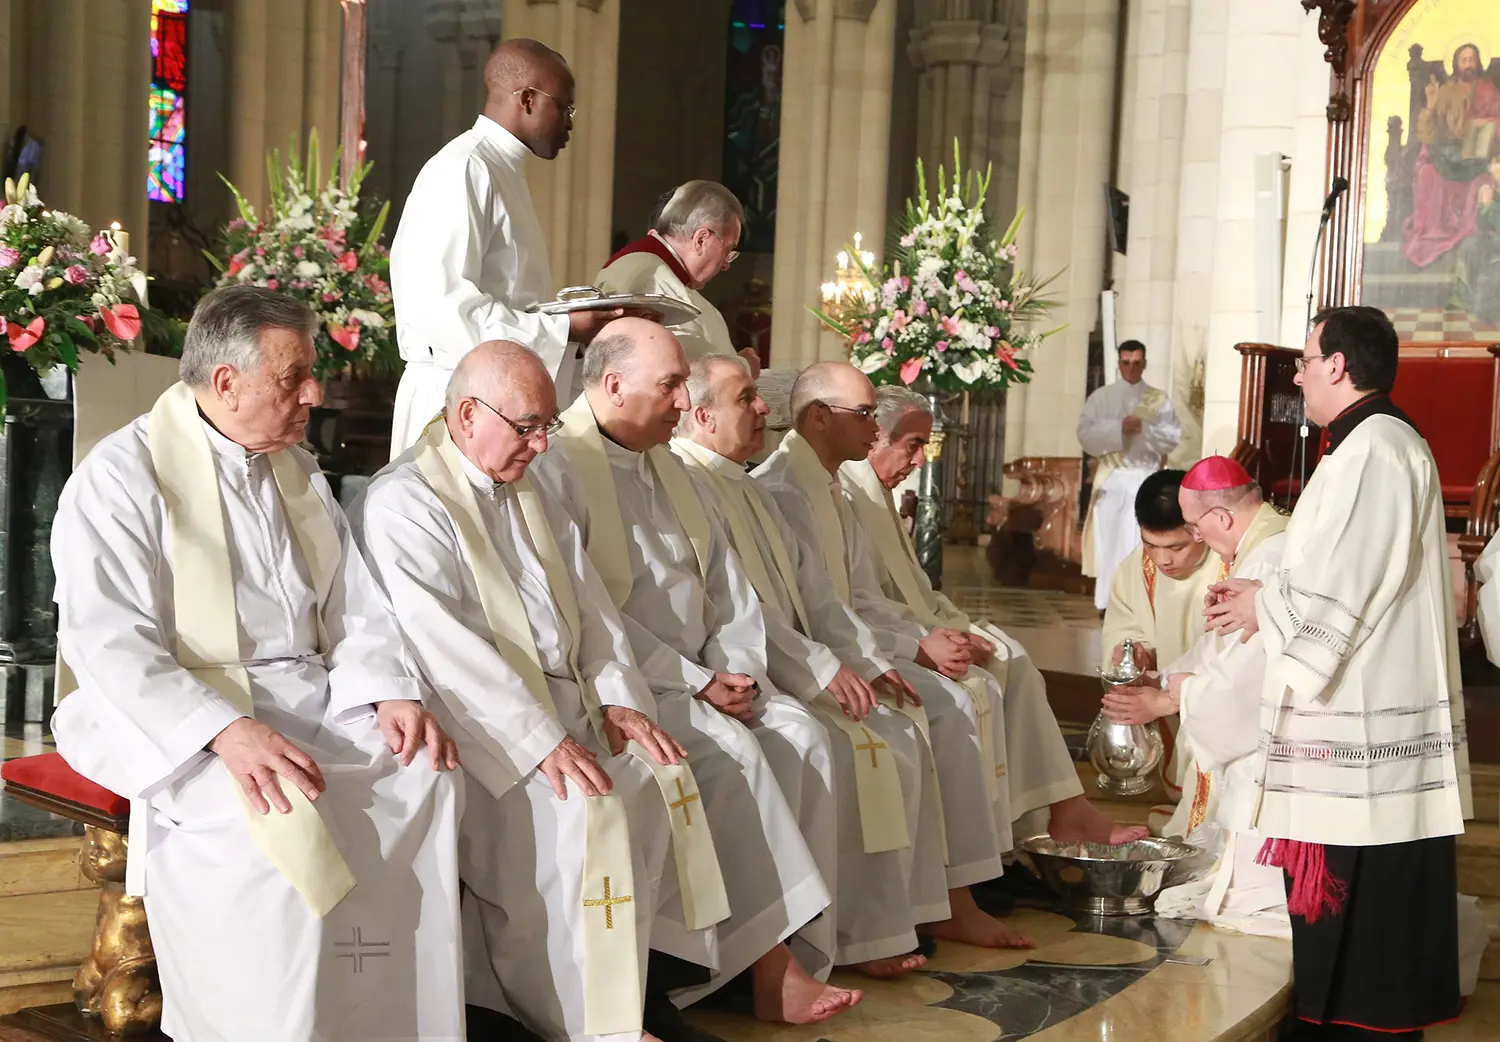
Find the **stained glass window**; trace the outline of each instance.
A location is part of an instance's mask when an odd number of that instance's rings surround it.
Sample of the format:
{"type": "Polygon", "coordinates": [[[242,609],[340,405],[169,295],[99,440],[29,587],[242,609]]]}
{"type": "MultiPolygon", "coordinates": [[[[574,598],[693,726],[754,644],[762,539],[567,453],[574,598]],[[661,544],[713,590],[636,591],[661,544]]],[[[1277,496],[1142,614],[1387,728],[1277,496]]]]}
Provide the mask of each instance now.
{"type": "Polygon", "coordinates": [[[170,203],[183,201],[185,191],[185,100],[187,84],[187,21],[189,0],[152,0],[151,32],[152,78],[149,101],[149,158],[148,195],[151,200],[170,203]]]}
{"type": "Polygon", "coordinates": [[[742,233],[740,250],[748,252],[770,252],[774,245],[777,181],[779,166],[779,142],[785,0],[735,0],[732,6],[727,69],[726,110],[726,133],[723,168],[724,182],[742,202],[746,212],[746,226],[742,233]]]}

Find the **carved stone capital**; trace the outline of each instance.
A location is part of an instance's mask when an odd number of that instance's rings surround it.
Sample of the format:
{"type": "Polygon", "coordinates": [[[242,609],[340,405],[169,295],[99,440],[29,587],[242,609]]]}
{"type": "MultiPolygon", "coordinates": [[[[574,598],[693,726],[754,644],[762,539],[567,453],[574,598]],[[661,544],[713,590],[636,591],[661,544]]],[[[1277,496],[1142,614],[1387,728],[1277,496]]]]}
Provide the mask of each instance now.
{"type": "Polygon", "coordinates": [[[1325,59],[1339,76],[1344,76],[1348,58],[1348,30],[1350,21],[1357,7],[1356,0],[1301,0],[1304,11],[1318,11],[1318,33],[1320,41],[1325,45],[1325,59]]]}
{"type": "Polygon", "coordinates": [[[998,24],[985,24],[975,21],[933,21],[911,31],[907,55],[918,70],[940,65],[969,64],[993,67],[1001,65],[1009,53],[1010,43],[1006,27],[998,24]]]}

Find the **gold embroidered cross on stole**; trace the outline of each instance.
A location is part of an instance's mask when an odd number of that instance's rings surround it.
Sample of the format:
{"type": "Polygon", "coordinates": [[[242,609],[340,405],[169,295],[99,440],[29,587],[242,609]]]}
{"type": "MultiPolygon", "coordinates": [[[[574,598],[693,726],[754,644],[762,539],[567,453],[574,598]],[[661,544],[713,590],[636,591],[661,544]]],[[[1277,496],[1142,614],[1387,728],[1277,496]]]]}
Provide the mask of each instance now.
{"type": "Polygon", "coordinates": [[[868,751],[870,755],[871,767],[878,769],[878,750],[889,749],[887,745],[876,738],[868,728],[861,728],[866,738],[866,744],[857,744],[853,747],[858,751],[868,751]]]}
{"type": "Polygon", "coordinates": [[[685,825],[691,826],[692,822],[690,807],[690,803],[700,801],[700,796],[698,792],[686,793],[681,777],[674,780],[679,799],[669,803],[669,808],[674,810],[681,809],[683,813],[685,825]]]}
{"type": "Polygon", "coordinates": [[[611,877],[607,875],[603,879],[603,896],[599,898],[583,898],[583,907],[590,908],[603,907],[605,915],[605,930],[614,930],[613,909],[615,905],[628,904],[632,903],[633,895],[611,895],[611,877]]]}

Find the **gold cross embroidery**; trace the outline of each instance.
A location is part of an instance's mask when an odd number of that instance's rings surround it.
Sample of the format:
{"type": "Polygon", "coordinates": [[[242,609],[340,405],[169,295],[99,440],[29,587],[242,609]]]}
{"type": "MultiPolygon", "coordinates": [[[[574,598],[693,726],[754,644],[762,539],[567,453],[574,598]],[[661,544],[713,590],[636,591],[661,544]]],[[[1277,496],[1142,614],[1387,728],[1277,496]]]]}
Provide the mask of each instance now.
{"type": "Polygon", "coordinates": [[[696,792],[690,794],[686,793],[681,778],[676,778],[675,782],[679,797],[677,801],[669,803],[669,809],[682,809],[686,825],[691,826],[690,802],[700,801],[700,795],[696,792]]]}
{"type": "Polygon", "coordinates": [[[605,912],[605,925],[607,930],[613,930],[613,905],[632,903],[633,898],[629,895],[621,896],[611,896],[610,876],[605,876],[603,882],[603,897],[599,899],[584,898],[583,902],[584,908],[603,907],[605,912]]]}
{"type": "Polygon", "coordinates": [[[856,751],[870,751],[872,768],[878,768],[878,750],[889,748],[886,744],[878,741],[868,728],[861,728],[867,739],[867,744],[856,744],[854,747],[856,751]]]}

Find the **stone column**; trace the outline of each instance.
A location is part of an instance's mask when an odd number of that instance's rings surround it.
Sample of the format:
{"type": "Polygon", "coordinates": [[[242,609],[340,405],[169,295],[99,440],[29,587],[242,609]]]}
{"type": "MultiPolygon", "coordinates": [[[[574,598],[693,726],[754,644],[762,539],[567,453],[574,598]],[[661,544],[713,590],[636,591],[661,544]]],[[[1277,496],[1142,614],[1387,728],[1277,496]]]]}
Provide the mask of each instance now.
{"type": "Polygon", "coordinates": [[[284,157],[294,142],[304,148],[308,132],[315,127],[328,156],[337,144],[342,19],[336,0],[279,0],[273,5],[264,0],[238,0],[229,7],[229,30],[226,34],[228,74],[226,118],[230,127],[227,176],[255,207],[263,207],[269,198],[265,160],[270,149],[278,149],[284,157]]]}
{"type": "Polygon", "coordinates": [[[590,283],[608,258],[612,215],[620,0],[504,0],[505,37],[533,37],[558,51],[568,60],[576,78],[577,115],[570,145],[553,162],[532,161],[528,175],[538,216],[547,239],[553,282],[557,288],[590,283]]]}
{"type": "Polygon", "coordinates": [[[801,367],[819,359],[842,357],[844,346],[805,309],[820,304],[819,288],[832,274],[835,254],[859,231],[877,254],[885,237],[892,84],[895,50],[896,0],[795,0],[787,6],[773,295],[773,358],[777,367],[801,367]]]}
{"type": "Polygon", "coordinates": [[[931,178],[939,163],[951,169],[954,140],[958,140],[964,168],[980,172],[1000,155],[992,128],[1010,83],[1008,10],[988,0],[953,0],[934,13],[930,3],[919,14],[908,45],[908,57],[920,73],[918,109],[918,151],[931,178]]]}
{"type": "Polygon", "coordinates": [[[1066,323],[1068,328],[1047,340],[1032,359],[1037,371],[1032,383],[1015,389],[1007,404],[1007,455],[1077,456],[1079,449],[1074,428],[1085,398],[1088,340],[1097,322],[1105,251],[1105,212],[1102,187],[1110,178],[1109,167],[1119,9],[1118,0],[1031,0],[1028,13],[1019,202],[1029,215],[1021,235],[1019,265],[1026,270],[1042,274],[1061,273],[1048,292],[1062,303],[1047,320],[1048,326],[1066,323]]]}

